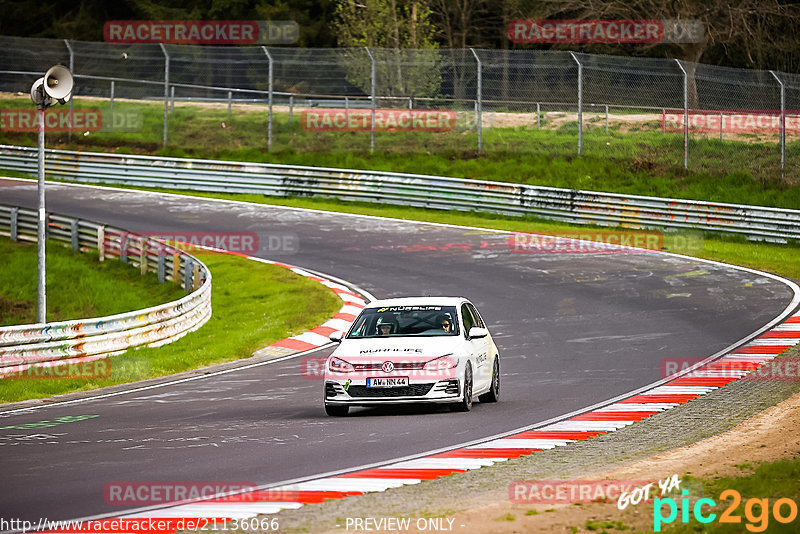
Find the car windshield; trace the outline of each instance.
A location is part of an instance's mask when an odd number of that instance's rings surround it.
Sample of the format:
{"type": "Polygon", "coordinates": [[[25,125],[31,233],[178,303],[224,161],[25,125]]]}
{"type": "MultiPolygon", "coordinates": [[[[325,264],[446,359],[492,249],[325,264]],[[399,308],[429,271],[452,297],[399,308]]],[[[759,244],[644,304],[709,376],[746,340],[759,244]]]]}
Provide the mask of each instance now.
{"type": "Polygon", "coordinates": [[[368,308],[363,310],[354,323],[347,337],[352,339],[382,337],[431,336],[454,336],[458,335],[457,315],[455,306],[393,306],[378,308],[368,308]]]}

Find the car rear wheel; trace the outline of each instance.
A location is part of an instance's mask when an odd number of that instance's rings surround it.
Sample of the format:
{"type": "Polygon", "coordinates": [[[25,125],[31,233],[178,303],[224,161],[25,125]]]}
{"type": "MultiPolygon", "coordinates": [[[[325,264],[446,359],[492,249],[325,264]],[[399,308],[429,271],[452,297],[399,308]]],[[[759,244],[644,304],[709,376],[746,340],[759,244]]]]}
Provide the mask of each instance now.
{"type": "Polygon", "coordinates": [[[347,415],[349,410],[349,406],[345,405],[333,405],[325,403],[325,410],[327,415],[332,416],[341,417],[347,415]]]}
{"type": "Polygon", "coordinates": [[[497,402],[499,400],[500,380],[499,357],[496,356],[494,361],[491,384],[489,391],[479,396],[480,402],[485,403],[497,402]]]}
{"type": "Polygon", "coordinates": [[[467,362],[464,376],[463,387],[463,398],[452,406],[453,411],[466,412],[470,411],[472,407],[473,380],[471,366],[469,362],[467,362]]]}

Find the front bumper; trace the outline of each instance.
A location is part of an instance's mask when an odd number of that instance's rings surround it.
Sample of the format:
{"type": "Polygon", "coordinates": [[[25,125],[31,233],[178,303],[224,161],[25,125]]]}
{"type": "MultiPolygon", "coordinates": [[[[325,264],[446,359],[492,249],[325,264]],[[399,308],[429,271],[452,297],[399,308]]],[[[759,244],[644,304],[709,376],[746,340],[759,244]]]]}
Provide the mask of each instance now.
{"type": "Polygon", "coordinates": [[[349,384],[335,380],[325,379],[325,403],[331,405],[362,405],[360,406],[388,404],[423,403],[453,403],[461,398],[461,381],[456,378],[433,382],[410,382],[409,386],[388,388],[372,387],[366,387],[366,380],[354,381],[349,384]]]}

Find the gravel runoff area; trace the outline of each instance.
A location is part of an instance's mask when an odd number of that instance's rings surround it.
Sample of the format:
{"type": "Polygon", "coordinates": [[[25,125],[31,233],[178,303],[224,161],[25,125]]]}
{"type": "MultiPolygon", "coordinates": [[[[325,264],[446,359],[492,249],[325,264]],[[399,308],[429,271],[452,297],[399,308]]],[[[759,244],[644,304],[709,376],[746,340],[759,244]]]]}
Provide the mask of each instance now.
{"type": "MultiPolygon", "coordinates": [[[[470,514],[489,504],[499,504],[498,510],[516,509],[518,515],[524,515],[531,505],[514,505],[509,501],[508,488],[513,481],[573,480],[625,466],[660,453],[689,445],[730,430],[742,422],[800,392],[800,380],[776,381],[739,380],[707,394],[614,432],[484,468],[386,491],[305,506],[296,510],[284,511],[277,515],[282,532],[346,532],[346,518],[412,518],[411,525],[419,518],[456,518],[452,528],[454,532],[486,531],[487,521],[493,521],[498,531],[529,531],[521,524],[484,517],[480,525],[469,520],[470,514]]],[[[577,508],[570,507],[561,511],[575,519],[572,524],[583,525],[585,520],[577,508]]],[[[781,357],[800,357],[800,346],[795,346],[781,357]]],[[[742,451],[740,459],[725,456],[726,460],[746,462],[754,459],[742,451]]],[[[691,466],[695,453],[690,446],[685,453],[687,466],[691,466]]],[[[644,477],[654,482],[672,474],[653,472],[652,477],[644,477]]],[[[794,425],[800,428],[800,420],[785,420],[774,426],[794,425]]],[[[775,457],[790,456],[792,451],[773,451],[775,457]]],[[[557,514],[541,514],[529,519],[550,517],[557,514]]],[[[502,409],[502,398],[496,409],[502,409]]],[[[776,411],[773,419],[781,415],[776,411]]]]}

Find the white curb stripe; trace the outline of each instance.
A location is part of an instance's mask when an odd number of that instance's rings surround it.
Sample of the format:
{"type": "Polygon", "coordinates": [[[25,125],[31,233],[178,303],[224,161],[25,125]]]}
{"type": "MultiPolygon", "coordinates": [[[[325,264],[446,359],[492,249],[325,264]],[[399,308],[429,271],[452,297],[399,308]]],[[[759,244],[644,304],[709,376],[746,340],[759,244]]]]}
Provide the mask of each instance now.
{"type": "Polygon", "coordinates": [[[569,420],[552,424],[539,429],[545,431],[604,431],[608,432],[616,430],[634,423],[636,421],[576,421],[569,420]]]}
{"type": "Polygon", "coordinates": [[[611,412],[642,412],[663,411],[678,405],[680,403],[631,403],[627,404],[621,403],[616,403],[596,410],[596,412],[606,413],[611,412]]]}

